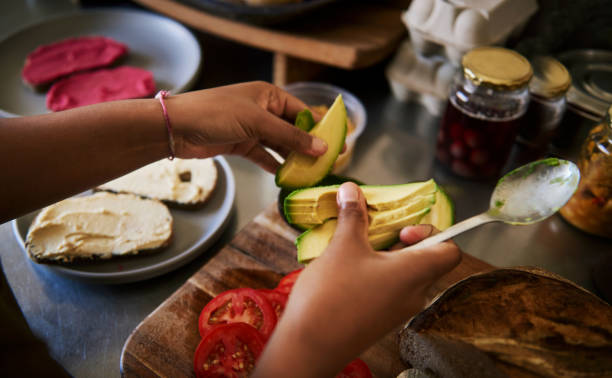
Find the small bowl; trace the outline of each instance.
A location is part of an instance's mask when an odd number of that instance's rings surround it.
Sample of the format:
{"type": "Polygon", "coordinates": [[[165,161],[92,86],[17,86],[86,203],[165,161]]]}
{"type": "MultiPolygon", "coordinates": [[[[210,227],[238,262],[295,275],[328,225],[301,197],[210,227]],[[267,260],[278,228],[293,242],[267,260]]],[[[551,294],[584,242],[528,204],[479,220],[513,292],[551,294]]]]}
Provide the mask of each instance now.
{"type": "Polygon", "coordinates": [[[289,84],[284,87],[286,91],[300,99],[309,106],[325,105],[329,108],[331,106],[338,94],[342,94],[343,100],[346,106],[347,114],[349,118],[355,126],[355,129],[347,135],[345,142],[347,146],[346,151],[340,154],[333,168],[333,173],[341,173],[347,168],[351,160],[355,143],[358,138],[363,132],[365,128],[367,120],[367,116],[365,108],[359,99],[351,93],[341,88],[332,85],[316,82],[298,82],[289,84]]]}

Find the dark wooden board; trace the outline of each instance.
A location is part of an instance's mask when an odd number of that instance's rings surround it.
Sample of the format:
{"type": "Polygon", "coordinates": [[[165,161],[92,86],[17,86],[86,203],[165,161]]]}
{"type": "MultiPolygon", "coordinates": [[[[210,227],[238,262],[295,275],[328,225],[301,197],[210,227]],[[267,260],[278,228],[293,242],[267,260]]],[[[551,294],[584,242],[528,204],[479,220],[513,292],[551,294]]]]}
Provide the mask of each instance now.
{"type": "MultiPolygon", "coordinates": [[[[171,0],[134,0],[139,4],[183,23],[195,29],[226,39],[274,53],[273,79],[275,84],[282,86],[291,82],[313,80],[324,68],[330,66],[348,70],[368,67],[382,61],[393,53],[407,33],[406,27],[401,20],[401,15],[409,6],[410,0],[361,1],[341,2],[328,5],[312,16],[301,17],[288,23],[271,27],[254,25],[215,15],[199,8],[171,0]]],[[[204,59],[216,56],[217,51],[209,52],[204,45],[204,59]]]]}
{"type": "MultiPolygon", "coordinates": [[[[294,242],[297,232],[287,225],[279,215],[276,204],[273,204],[242,229],[229,244],[224,247],[171,296],[140,323],[127,340],[122,353],[120,366],[123,377],[193,377],[193,353],[200,340],[197,324],[199,313],[206,303],[216,295],[226,290],[239,287],[274,288],[284,274],[301,267],[297,262],[294,242]]],[[[397,345],[397,331],[392,331],[360,356],[369,366],[376,377],[394,377],[405,369],[400,360],[397,345]]],[[[490,270],[494,267],[464,253],[461,264],[435,284],[431,292],[432,298],[452,284],[474,273],[490,270]]]]}
{"type": "MultiPolygon", "coordinates": [[[[349,5],[341,3],[327,7],[316,19],[305,19],[300,22],[294,22],[282,27],[265,27],[248,24],[217,16],[194,7],[170,0],[135,0],[139,4],[168,16],[198,30],[213,34],[220,37],[258,48],[340,68],[355,69],[369,66],[383,59],[393,52],[407,31],[401,20],[401,13],[407,9],[410,1],[406,0],[380,1],[358,1],[349,5]]],[[[208,56],[205,49],[204,56],[208,56]]]]}

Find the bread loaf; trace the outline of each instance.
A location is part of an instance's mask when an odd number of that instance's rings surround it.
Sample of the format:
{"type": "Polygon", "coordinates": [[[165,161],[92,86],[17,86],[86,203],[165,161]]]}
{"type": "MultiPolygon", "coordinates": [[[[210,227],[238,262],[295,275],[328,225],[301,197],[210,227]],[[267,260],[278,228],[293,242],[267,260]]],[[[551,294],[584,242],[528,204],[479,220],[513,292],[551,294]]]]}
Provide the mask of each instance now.
{"type": "Polygon", "coordinates": [[[105,259],[116,256],[137,254],[142,251],[153,251],[169,244],[172,234],[172,216],[164,204],[155,200],[143,199],[137,196],[126,194],[119,195],[102,192],[89,196],[70,198],[45,208],[36,217],[29,229],[25,244],[30,257],[37,262],[54,262],[67,263],[77,260],[85,260],[97,258],[105,259]]]}
{"type": "Polygon", "coordinates": [[[180,159],[176,158],[171,161],[167,159],[160,160],[100,186],[95,190],[102,190],[120,193],[130,193],[145,197],[163,201],[170,205],[176,205],[186,207],[196,207],[204,204],[210,197],[216,187],[217,177],[217,169],[213,159],[180,159]]]}
{"type": "Polygon", "coordinates": [[[427,308],[415,316],[400,333],[400,351],[404,362],[421,370],[431,372],[436,376],[473,377],[478,375],[468,367],[486,366],[490,369],[492,361],[495,370],[488,372],[483,376],[552,377],[612,377],[612,310],[611,306],[586,290],[554,274],[535,268],[498,269],[487,273],[472,276],[450,287],[427,308]]]}

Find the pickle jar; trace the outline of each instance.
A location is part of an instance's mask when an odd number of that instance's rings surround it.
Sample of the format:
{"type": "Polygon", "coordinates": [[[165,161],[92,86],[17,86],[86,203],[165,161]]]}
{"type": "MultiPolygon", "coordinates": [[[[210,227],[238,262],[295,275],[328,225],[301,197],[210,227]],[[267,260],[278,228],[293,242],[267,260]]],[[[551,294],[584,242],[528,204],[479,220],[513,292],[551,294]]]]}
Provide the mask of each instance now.
{"type": "Polygon", "coordinates": [[[589,133],[582,147],[580,159],[578,164],[581,175],[579,185],[574,195],[560,211],[563,218],[576,227],[586,232],[608,238],[612,238],[612,106],[609,107],[605,120],[593,128],[589,133]]]}
{"type": "Polygon", "coordinates": [[[528,83],[533,73],[531,65],[527,59],[515,51],[498,47],[480,47],[472,50],[463,56],[461,69],[451,86],[449,100],[439,130],[436,151],[437,159],[458,175],[471,178],[490,178],[498,176],[506,164],[519,129],[520,119],[526,112],[529,101],[528,83]]]}

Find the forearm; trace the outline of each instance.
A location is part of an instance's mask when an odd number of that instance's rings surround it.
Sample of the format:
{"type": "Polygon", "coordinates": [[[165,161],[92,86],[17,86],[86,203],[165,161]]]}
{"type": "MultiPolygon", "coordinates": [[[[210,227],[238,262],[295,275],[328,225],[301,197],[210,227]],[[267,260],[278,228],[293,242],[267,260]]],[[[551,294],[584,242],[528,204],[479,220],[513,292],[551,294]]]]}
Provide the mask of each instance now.
{"type": "Polygon", "coordinates": [[[100,104],[52,114],[12,119],[0,119],[0,167],[4,182],[0,187],[0,223],[105,182],[168,155],[168,137],[159,102],[153,98],[100,104]]]}

